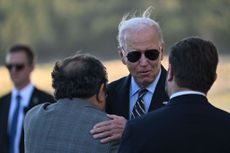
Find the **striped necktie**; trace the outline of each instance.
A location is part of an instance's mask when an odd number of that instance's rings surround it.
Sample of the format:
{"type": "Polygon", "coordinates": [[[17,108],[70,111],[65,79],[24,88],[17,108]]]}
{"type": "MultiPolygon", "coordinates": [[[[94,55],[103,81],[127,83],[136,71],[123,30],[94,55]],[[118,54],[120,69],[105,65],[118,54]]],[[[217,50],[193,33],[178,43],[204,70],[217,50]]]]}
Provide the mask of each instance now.
{"type": "Polygon", "coordinates": [[[142,115],[146,113],[145,109],[144,100],[143,102],[143,97],[147,92],[149,90],[145,89],[140,89],[138,94],[138,98],[136,102],[131,115],[131,119],[133,119],[141,116],[142,115]]]}
{"type": "Polygon", "coordinates": [[[9,153],[15,153],[15,141],[17,130],[17,125],[19,112],[21,97],[19,94],[16,96],[16,106],[15,111],[14,111],[11,125],[10,130],[10,149],[9,153]]]}

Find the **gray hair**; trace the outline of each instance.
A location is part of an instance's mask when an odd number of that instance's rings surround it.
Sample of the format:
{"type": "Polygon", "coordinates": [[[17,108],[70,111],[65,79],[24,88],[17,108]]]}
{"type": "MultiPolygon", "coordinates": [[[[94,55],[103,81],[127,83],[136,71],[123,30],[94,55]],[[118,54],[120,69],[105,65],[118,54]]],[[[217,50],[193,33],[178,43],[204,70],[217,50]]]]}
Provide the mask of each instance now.
{"type": "Polygon", "coordinates": [[[142,15],[138,17],[135,15],[136,13],[135,11],[133,14],[129,13],[123,16],[123,17],[118,27],[118,34],[117,39],[120,47],[124,46],[125,44],[124,32],[128,29],[132,29],[138,31],[138,30],[143,28],[147,26],[150,27],[156,28],[156,31],[157,29],[159,35],[159,39],[161,43],[164,43],[162,34],[161,29],[158,23],[154,20],[150,18],[151,13],[153,8],[150,6],[144,11],[142,15]]]}

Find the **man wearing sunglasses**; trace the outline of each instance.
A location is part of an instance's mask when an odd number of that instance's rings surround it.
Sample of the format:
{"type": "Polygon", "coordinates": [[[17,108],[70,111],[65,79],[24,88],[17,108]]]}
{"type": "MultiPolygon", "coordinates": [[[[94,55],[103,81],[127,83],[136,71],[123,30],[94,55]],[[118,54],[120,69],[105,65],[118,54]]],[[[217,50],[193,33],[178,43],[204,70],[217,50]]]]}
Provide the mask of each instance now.
{"type": "Polygon", "coordinates": [[[152,8],[150,7],[144,12],[142,17],[134,17],[130,19],[126,15],[122,20],[118,28],[119,31],[118,38],[119,45],[118,50],[122,63],[127,66],[130,73],[129,75],[109,84],[106,110],[111,120],[96,124],[91,131],[94,138],[99,139],[104,143],[121,138],[125,126],[127,121],[141,116],[147,113],[155,110],[163,106],[168,100],[168,96],[164,89],[166,77],[166,71],[161,64],[163,57],[164,42],[159,24],[155,21],[149,18],[152,8]]]}
{"type": "Polygon", "coordinates": [[[119,153],[151,153],[153,152],[160,153],[230,153],[230,147],[229,143],[230,139],[230,114],[211,105],[207,97],[207,94],[217,77],[218,53],[216,48],[212,42],[196,37],[189,37],[178,42],[171,47],[168,62],[169,63],[166,84],[166,90],[170,97],[168,104],[161,108],[145,116],[140,120],[133,120],[128,122],[120,145],[119,153]]]}
{"type": "Polygon", "coordinates": [[[38,89],[31,83],[30,79],[31,73],[34,68],[34,54],[28,46],[24,45],[15,45],[10,48],[6,56],[6,63],[5,65],[9,72],[10,77],[14,86],[11,92],[7,94],[0,98],[0,153],[24,153],[24,146],[23,129],[22,127],[23,123],[23,119],[27,111],[34,106],[40,103],[48,101],[54,101],[53,97],[45,92],[38,89]]]}

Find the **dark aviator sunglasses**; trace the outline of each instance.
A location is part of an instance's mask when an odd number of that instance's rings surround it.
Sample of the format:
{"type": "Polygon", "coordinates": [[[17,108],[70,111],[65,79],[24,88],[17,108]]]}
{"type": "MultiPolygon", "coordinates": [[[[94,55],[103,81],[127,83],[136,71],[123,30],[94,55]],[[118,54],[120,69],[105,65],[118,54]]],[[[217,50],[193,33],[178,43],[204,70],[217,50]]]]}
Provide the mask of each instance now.
{"type": "Polygon", "coordinates": [[[16,71],[20,71],[24,69],[25,65],[23,64],[5,64],[6,67],[10,72],[14,66],[15,68],[16,71]]]}
{"type": "MultiPolygon", "coordinates": [[[[150,60],[154,60],[158,59],[159,55],[160,52],[156,49],[149,49],[145,51],[144,54],[146,58],[150,60]]],[[[139,51],[132,51],[128,53],[126,57],[127,57],[128,61],[133,63],[136,62],[141,58],[141,54],[143,54],[139,51]]]]}

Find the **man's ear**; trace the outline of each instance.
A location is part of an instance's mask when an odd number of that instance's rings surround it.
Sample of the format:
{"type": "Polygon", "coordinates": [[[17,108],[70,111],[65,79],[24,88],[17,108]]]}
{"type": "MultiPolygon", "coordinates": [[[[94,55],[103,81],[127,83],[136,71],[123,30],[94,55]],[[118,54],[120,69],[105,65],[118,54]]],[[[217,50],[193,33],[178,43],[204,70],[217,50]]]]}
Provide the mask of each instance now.
{"type": "Polygon", "coordinates": [[[172,81],[173,79],[173,73],[172,69],[171,64],[169,64],[167,76],[167,81],[172,81]]]}
{"type": "Polygon", "coordinates": [[[215,73],[215,78],[214,80],[215,82],[218,76],[217,73],[215,73]]]}
{"type": "Polygon", "coordinates": [[[105,102],[105,94],[106,90],[105,92],[106,88],[105,90],[105,85],[106,84],[102,83],[99,90],[98,95],[98,103],[102,103],[105,102]]]}
{"type": "Polygon", "coordinates": [[[118,47],[117,50],[119,56],[123,64],[126,65],[126,61],[127,62],[123,53],[123,49],[120,47],[118,47]]]}
{"type": "Polygon", "coordinates": [[[101,84],[99,91],[97,95],[97,100],[96,105],[100,110],[104,111],[105,109],[106,98],[105,93],[106,95],[105,91],[106,92],[105,84],[101,84]]]}

